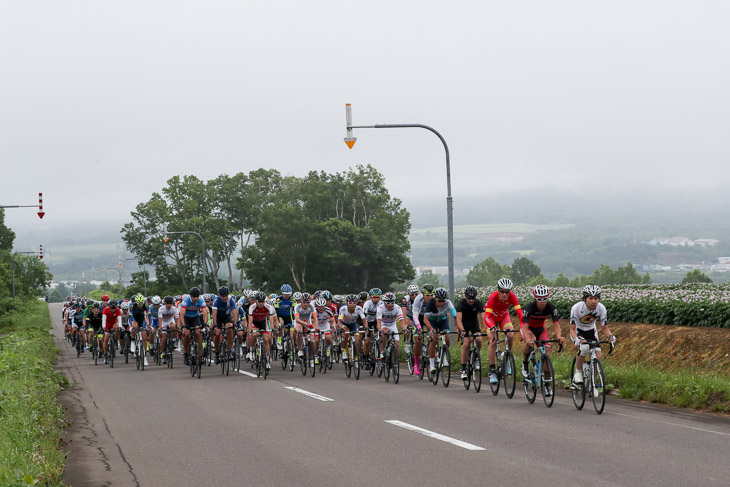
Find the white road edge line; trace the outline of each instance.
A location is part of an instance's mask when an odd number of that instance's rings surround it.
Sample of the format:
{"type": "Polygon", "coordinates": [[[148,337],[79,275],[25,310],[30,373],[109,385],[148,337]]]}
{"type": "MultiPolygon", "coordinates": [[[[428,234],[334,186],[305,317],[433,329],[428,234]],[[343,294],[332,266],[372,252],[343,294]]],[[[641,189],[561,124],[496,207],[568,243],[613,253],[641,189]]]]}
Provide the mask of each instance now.
{"type": "Polygon", "coordinates": [[[284,388],[303,394],[303,395],[325,402],[332,402],[335,400],[330,398],[314,393],[291,386],[284,388]]]}
{"type": "Polygon", "coordinates": [[[446,436],[441,434],[430,431],[420,427],[416,426],[397,420],[385,420],[385,422],[401,427],[405,429],[417,432],[429,437],[437,439],[460,447],[468,450],[477,451],[485,451],[485,448],[480,447],[469,443],[446,436]]]}
{"type": "Polygon", "coordinates": [[[251,377],[255,378],[259,378],[258,377],[256,374],[241,370],[237,371],[241,374],[251,377]]]}

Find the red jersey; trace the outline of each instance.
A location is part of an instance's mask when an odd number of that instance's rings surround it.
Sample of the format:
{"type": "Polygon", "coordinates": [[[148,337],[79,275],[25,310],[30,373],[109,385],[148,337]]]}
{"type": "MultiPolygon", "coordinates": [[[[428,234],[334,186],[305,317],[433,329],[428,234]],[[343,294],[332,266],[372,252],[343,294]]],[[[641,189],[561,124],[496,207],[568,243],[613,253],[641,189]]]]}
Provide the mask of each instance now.
{"type": "Polygon", "coordinates": [[[103,314],[106,318],[105,330],[111,330],[117,322],[119,317],[121,316],[121,311],[118,307],[114,309],[108,306],[103,310],[103,314]]]}
{"type": "Polygon", "coordinates": [[[499,298],[499,292],[495,290],[489,297],[484,309],[484,322],[488,327],[492,327],[496,325],[495,321],[500,321],[502,317],[509,314],[509,310],[510,306],[513,307],[515,312],[519,318],[520,322],[522,321],[523,313],[517,297],[511,290],[506,301],[502,302],[499,298]]]}

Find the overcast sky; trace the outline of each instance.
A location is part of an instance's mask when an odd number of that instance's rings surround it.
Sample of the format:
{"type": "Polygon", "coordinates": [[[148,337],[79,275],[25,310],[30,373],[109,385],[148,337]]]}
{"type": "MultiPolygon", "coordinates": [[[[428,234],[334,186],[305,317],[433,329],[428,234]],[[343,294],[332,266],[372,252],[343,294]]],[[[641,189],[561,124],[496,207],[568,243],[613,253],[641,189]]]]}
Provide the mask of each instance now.
{"type": "MultiPolygon", "coordinates": [[[[727,186],[730,115],[730,1],[455,1],[166,1],[0,1],[0,159],[5,177],[0,204],[36,204],[37,192],[44,192],[47,217],[40,223],[31,209],[6,211],[6,223],[13,228],[99,218],[127,221],[132,207],[150,198],[173,174],[193,174],[203,179],[264,167],[299,176],[314,168],[337,172],[358,163],[370,163],[386,173],[388,187],[411,209],[427,201],[446,201],[443,147],[433,134],[419,129],[355,130],[358,141],[352,151],[345,146],[345,103],[352,103],[354,124],[419,123],[433,126],[445,136],[451,152],[455,212],[471,211],[458,203],[478,195],[534,187],[551,187],[550,198],[576,190],[604,199],[620,189],[647,185],[686,195],[727,186]]],[[[445,210],[435,223],[445,224],[445,210]]]]}

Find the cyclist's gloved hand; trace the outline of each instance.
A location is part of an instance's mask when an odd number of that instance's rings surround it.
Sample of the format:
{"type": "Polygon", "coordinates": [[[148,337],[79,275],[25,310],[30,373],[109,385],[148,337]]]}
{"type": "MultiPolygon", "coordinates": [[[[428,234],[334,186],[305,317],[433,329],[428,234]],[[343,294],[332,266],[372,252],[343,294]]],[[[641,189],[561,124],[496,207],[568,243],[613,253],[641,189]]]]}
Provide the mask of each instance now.
{"type": "Polygon", "coordinates": [[[612,345],[615,344],[616,341],[616,337],[613,335],[610,336],[610,341],[612,345]]]}

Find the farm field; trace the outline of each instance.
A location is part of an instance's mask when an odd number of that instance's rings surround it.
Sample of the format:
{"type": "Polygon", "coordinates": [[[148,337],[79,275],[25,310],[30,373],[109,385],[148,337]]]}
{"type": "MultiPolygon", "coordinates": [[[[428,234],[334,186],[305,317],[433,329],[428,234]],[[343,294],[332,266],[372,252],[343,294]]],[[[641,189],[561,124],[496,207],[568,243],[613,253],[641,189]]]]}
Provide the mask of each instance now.
{"type": "MultiPolygon", "coordinates": [[[[454,241],[463,246],[478,246],[491,243],[520,241],[527,235],[538,231],[574,228],[576,224],[549,224],[537,225],[522,223],[506,223],[500,224],[454,225],[454,241]]],[[[447,247],[447,226],[424,228],[412,230],[409,237],[412,247],[416,248],[423,247],[447,247]]]]}

